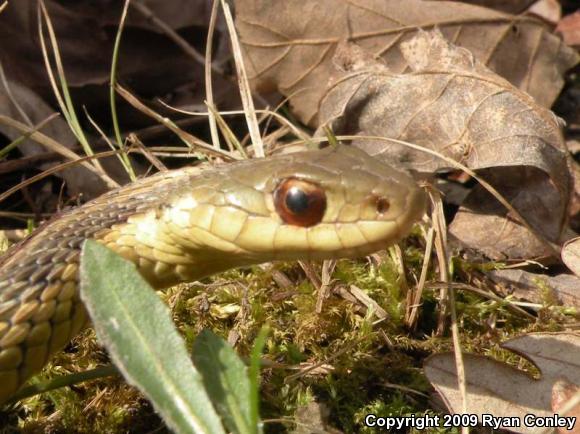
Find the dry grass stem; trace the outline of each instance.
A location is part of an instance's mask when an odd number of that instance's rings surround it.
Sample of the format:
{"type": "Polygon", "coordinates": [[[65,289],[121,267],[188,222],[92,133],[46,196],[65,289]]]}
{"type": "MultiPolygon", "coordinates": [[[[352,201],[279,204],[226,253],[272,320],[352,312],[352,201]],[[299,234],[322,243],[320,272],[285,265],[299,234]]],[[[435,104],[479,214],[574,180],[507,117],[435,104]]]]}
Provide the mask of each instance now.
{"type": "Polygon", "coordinates": [[[248,79],[244,64],[240,45],[230,9],[225,1],[221,0],[222,8],[223,9],[230,36],[237,74],[239,88],[248,128],[252,141],[255,156],[261,158],[265,156],[264,147],[260,132],[248,79]]]}
{"type": "MultiPolygon", "coordinates": [[[[440,320],[438,327],[438,333],[442,333],[446,317],[446,310],[449,311],[451,318],[451,329],[458,384],[460,393],[462,400],[462,414],[468,414],[468,400],[466,380],[465,367],[462,354],[460,336],[455,305],[455,296],[450,284],[449,267],[450,263],[449,259],[447,243],[447,229],[443,209],[443,203],[441,197],[437,191],[433,190],[428,193],[434,206],[432,219],[435,230],[435,243],[436,253],[439,265],[440,280],[445,284],[441,291],[440,300],[441,311],[440,320]]],[[[469,428],[465,426],[461,428],[461,432],[465,434],[469,432],[469,428]]]]}
{"type": "MultiPolygon", "coordinates": [[[[288,128],[294,135],[305,143],[310,143],[311,137],[287,119],[275,111],[262,109],[258,109],[254,112],[262,114],[266,114],[279,121],[280,125],[288,128]]],[[[170,106],[161,101],[158,101],[167,108],[183,114],[194,116],[209,116],[212,111],[204,112],[194,112],[181,109],[170,106]]],[[[237,115],[245,115],[244,110],[233,110],[229,111],[219,111],[220,116],[237,115]]],[[[278,106],[279,108],[282,103],[278,106]]]]}
{"type": "MultiPolygon", "coordinates": [[[[100,127],[94,120],[90,115],[86,109],[86,107],[83,107],[85,114],[90,123],[95,129],[100,136],[103,141],[108,145],[111,150],[115,150],[119,149],[121,151],[117,155],[118,159],[123,167],[127,168],[126,163],[123,157],[124,150],[123,150],[121,145],[117,149],[108,137],[100,127]]],[[[132,172],[134,176],[130,176],[131,180],[135,182],[135,176],[132,170],[127,172],[131,175],[132,172]]]]}
{"type": "MultiPolygon", "coordinates": [[[[38,4],[37,14],[39,38],[45,66],[53,92],[61,110],[69,125],[72,132],[82,146],[86,154],[90,156],[93,152],[86,138],[78,120],[68,89],[68,86],[54,29],[49,15],[46,9],[44,1],[40,0],[38,4]],[[52,48],[53,55],[60,83],[60,91],[55,78],[44,35],[43,22],[45,22],[52,48]]],[[[90,162],[98,169],[103,179],[109,179],[118,188],[118,184],[108,176],[98,160],[90,162]]]]}
{"type": "Polygon", "coordinates": [[[321,284],[319,289],[318,294],[315,311],[320,314],[322,311],[324,301],[329,297],[331,291],[332,275],[335,269],[336,265],[336,260],[324,260],[322,266],[321,284]]]}
{"type": "Polygon", "coordinates": [[[210,118],[215,121],[225,139],[229,149],[233,153],[235,149],[241,154],[244,159],[248,159],[248,155],[245,149],[229,126],[225,121],[219,112],[215,111],[213,106],[209,105],[208,106],[209,111],[214,115],[210,118]]]}
{"type": "Polygon", "coordinates": [[[233,154],[225,151],[216,149],[209,144],[182,130],[172,121],[160,115],[142,103],[127,90],[121,86],[117,85],[117,92],[132,106],[146,115],[154,119],[166,127],[178,136],[187,146],[195,148],[199,151],[211,156],[223,158],[227,160],[236,160],[241,159],[233,154]]]}
{"type": "Polygon", "coordinates": [[[83,165],[89,161],[96,158],[104,158],[116,155],[121,151],[116,150],[114,151],[108,151],[84,157],[80,157],[75,160],[65,162],[50,168],[37,175],[33,176],[0,194],[0,203],[19,190],[32,184],[48,176],[79,164],[83,165]]]}
{"type": "Polygon", "coordinates": [[[4,158],[12,149],[16,148],[33,134],[41,129],[53,120],[59,116],[59,113],[53,113],[36,125],[32,125],[30,129],[19,137],[17,138],[0,150],[0,159],[4,158]]]}
{"type": "Polygon", "coordinates": [[[216,120],[213,111],[217,110],[213,100],[212,69],[212,61],[213,39],[217,19],[217,15],[219,4],[219,0],[213,0],[212,8],[208,30],[204,67],[206,98],[206,104],[210,110],[208,113],[208,119],[213,146],[218,149],[220,148],[220,143],[216,120]]]}
{"type": "Polygon", "coordinates": [[[165,164],[160,160],[151,152],[149,148],[144,145],[139,138],[135,134],[131,133],[127,138],[127,141],[136,147],[141,153],[157,170],[161,172],[165,172],[169,170],[165,164]]]}
{"type": "Polygon", "coordinates": [[[425,238],[426,240],[426,244],[424,252],[424,258],[419,281],[416,290],[412,291],[413,296],[412,298],[411,305],[406,308],[408,313],[406,321],[408,327],[412,329],[416,328],[420,304],[425,286],[430,263],[433,246],[435,231],[432,225],[428,229],[425,238]]]}
{"type": "Polygon", "coordinates": [[[30,132],[30,128],[20,122],[5,116],[0,116],[0,123],[9,126],[18,130],[24,134],[30,133],[30,139],[31,139],[44,146],[51,151],[55,152],[69,159],[80,163],[89,170],[102,178],[109,188],[115,188],[119,186],[119,184],[107,175],[100,171],[93,165],[89,163],[90,160],[80,156],[74,152],[42,133],[37,131],[30,132]]]}

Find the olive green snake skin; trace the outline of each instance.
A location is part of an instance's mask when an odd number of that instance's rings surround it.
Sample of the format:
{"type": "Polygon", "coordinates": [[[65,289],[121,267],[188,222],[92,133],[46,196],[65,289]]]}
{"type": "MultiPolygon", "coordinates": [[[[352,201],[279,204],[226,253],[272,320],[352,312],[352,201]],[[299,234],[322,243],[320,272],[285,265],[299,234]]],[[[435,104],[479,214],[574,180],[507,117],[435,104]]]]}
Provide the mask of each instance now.
{"type": "Polygon", "coordinates": [[[323,150],[302,152],[240,162],[205,171],[193,168],[162,172],[106,194],[80,207],[70,210],[43,225],[27,239],[12,248],[0,262],[0,403],[5,402],[23,383],[44,366],[51,354],[63,348],[89,321],[77,289],[80,249],[85,238],[95,239],[135,263],[140,273],[156,288],[164,288],[180,282],[189,282],[229,268],[277,260],[320,259],[363,256],[384,248],[407,234],[415,221],[424,213],[425,196],[409,175],[382,163],[355,148],[342,146],[323,150]],[[280,185],[287,183],[295,202],[286,197],[280,185]],[[289,215],[284,207],[288,205],[298,213],[289,215]],[[306,187],[306,196],[299,188],[306,187]]]}

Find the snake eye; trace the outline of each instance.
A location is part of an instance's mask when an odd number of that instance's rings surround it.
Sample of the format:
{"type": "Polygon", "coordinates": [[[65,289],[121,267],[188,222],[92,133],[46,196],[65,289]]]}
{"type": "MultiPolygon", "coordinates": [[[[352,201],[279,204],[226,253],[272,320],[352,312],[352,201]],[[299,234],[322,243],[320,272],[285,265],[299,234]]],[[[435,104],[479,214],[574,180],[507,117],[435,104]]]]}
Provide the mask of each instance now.
{"type": "Polygon", "coordinates": [[[324,191],[319,185],[293,178],[283,180],[274,191],[274,202],[276,210],[279,215],[284,222],[293,225],[304,227],[310,227],[320,222],[324,215],[326,208],[326,197],[324,191]]]}

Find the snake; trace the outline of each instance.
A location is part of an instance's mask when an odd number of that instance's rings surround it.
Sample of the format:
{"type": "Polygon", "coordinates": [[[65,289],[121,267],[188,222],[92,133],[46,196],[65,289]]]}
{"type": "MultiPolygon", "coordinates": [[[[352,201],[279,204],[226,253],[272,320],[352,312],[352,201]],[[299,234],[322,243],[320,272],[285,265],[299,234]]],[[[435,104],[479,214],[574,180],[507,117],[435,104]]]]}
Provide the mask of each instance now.
{"type": "Polygon", "coordinates": [[[340,145],[321,149],[296,152],[239,161],[202,170],[195,166],[160,172],[109,192],[80,206],[66,211],[39,226],[28,238],[10,248],[0,261],[0,403],[5,403],[31,376],[40,371],[54,353],[64,348],[91,321],[80,299],[79,283],[80,253],[85,239],[94,239],[135,264],[138,271],[153,288],[162,289],[184,282],[191,282],[228,269],[275,261],[310,260],[362,257],[389,246],[408,234],[414,224],[424,214],[426,199],[425,192],[406,171],[391,166],[352,146],[340,145]]]}

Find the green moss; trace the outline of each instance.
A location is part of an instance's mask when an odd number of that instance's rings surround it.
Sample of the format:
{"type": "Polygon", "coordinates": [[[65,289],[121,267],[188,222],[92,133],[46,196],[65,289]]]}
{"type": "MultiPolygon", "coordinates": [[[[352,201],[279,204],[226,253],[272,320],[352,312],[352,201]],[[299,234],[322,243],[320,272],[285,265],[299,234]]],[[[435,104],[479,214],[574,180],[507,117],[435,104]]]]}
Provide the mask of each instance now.
{"type": "MultiPolygon", "coordinates": [[[[266,270],[260,267],[226,272],[197,284],[177,286],[159,295],[172,307],[175,322],[190,346],[201,329],[208,328],[232,342],[243,357],[248,355],[258,331],[267,323],[271,329],[264,354],[261,393],[261,413],[268,433],[292,432],[298,410],[312,403],[321,403],[329,412],[326,423],[346,433],[357,432],[364,433],[385,432],[363,426],[365,414],[373,413],[382,416],[434,414],[427,396],[433,391],[422,371],[423,360],[431,354],[452,350],[450,338],[434,336],[438,318],[438,290],[424,290],[419,320],[415,331],[407,330],[404,323],[407,291],[392,255],[382,254],[375,260],[339,261],[333,274],[333,287],[355,285],[387,312],[387,319],[379,322],[373,312],[361,303],[353,303],[334,293],[324,300],[322,312],[316,313],[318,292],[296,263],[282,263],[266,270]],[[272,269],[285,273],[293,285],[279,289],[272,277],[272,269]]],[[[6,416],[11,425],[29,432],[52,430],[56,432],[121,432],[159,429],[166,432],[149,405],[136,391],[116,377],[96,380],[28,399],[6,416]]],[[[463,351],[488,355],[536,375],[533,366],[520,357],[501,348],[499,344],[508,338],[525,332],[562,329],[562,324],[573,319],[563,311],[547,306],[536,321],[512,311],[506,301],[495,301],[467,291],[456,290],[456,302],[463,351]]],[[[107,356],[94,341],[94,333],[88,330],[45,369],[39,378],[89,369],[107,362],[107,356]]],[[[422,263],[422,249],[418,240],[411,238],[402,247],[407,282],[412,286],[420,274],[422,263]]],[[[466,262],[455,261],[455,276],[458,281],[467,281],[472,270],[466,262]]],[[[432,428],[421,432],[444,433],[457,432],[432,428]]],[[[436,280],[436,271],[430,270],[429,280],[436,280]]],[[[316,272],[321,273],[320,265],[315,265],[316,272]]]]}

